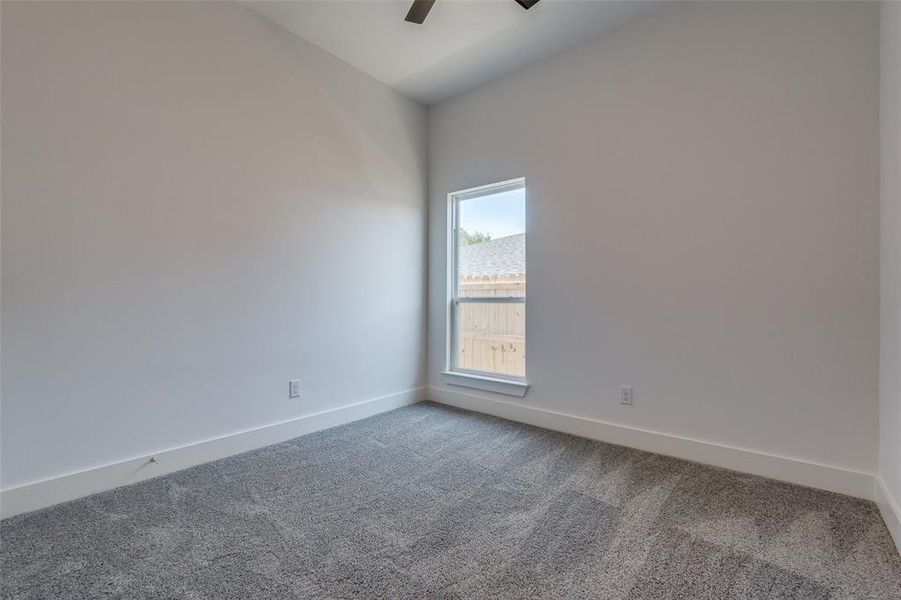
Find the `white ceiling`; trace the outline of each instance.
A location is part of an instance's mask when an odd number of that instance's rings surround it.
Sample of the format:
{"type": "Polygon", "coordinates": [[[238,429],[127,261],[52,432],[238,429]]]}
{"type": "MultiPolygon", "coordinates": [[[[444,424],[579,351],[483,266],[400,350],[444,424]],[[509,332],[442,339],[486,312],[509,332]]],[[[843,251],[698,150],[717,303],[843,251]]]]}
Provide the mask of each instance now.
{"type": "Polygon", "coordinates": [[[243,3],[250,9],[408,96],[425,104],[436,103],[607,32],[660,6],[661,2],[644,1],[560,0],[542,0],[530,10],[524,10],[513,0],[437,0],[423,26],[403,21],[412,0],[260,0],[243,3]]]}

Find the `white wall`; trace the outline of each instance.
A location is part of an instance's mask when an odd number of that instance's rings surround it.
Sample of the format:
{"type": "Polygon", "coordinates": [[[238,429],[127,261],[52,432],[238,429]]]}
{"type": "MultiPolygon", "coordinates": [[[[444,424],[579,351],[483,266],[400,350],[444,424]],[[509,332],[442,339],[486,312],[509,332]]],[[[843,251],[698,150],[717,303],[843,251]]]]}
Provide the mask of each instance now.
{"type": "MultiPolygon", "coordinates": [[[[894,516],[893,535],[901,548],[901,453],[901,2],[887,2],[882,5],[881,105],[882,193],[881,217],[881,321],[879,473],[894,516]]],[[[886,521],[892,525],[891,516],[885,509],[886,521]]]]}
{"type": "Polygon", "coordinates": [[[233,3],[17,3],[2,3],[2,488],[407,390],[422,385],[424,345],[426,118],[425,109],[233,3]],[[287,399],[288,379],[303,377],[303,401],[287,399]]]}
{"type": "Polygon", "coordinates": [[[877,456],[879,221],[879,7],[872,3],[679,3],[596,40],[430,109],[430,296],[428,377],[433,399],[450,392],[439,372],[445,367],[446,192],[519,176],[526,177],[528,201],[528,395],[507,402],[857,471],[871,484],[877,456]],[[635,406],[618,404],[619,385],[635,386],[635,406]]]}

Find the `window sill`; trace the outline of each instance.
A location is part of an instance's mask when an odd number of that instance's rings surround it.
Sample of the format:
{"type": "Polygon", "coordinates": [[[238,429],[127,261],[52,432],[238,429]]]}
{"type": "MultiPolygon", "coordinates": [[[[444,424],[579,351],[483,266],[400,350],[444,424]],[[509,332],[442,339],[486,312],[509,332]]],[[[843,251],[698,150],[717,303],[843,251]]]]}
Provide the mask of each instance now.
{"type": "Polygon", "coordinates": [[[519,397],[523,397],[529,388],[529,384],[526,382],[458,372],[444,371],[443,374],[447,384],[514,396],[519,397]]]}

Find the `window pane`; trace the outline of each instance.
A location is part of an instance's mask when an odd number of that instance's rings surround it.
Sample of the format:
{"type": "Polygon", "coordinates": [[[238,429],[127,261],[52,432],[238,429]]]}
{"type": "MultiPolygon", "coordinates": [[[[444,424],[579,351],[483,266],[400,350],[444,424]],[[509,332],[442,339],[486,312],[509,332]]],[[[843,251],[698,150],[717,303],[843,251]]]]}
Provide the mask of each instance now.
{"type": "Polygon", "coordinates": [[[457,325],[459,333],[457,351],[457,368],[521,377],[525,376],[525,303],[462,303],[457,305],[457,325]]]}
{"type": "Polygon", "coordinates": [[[525,190],[521,188],[459,201],[458,209],[458,296],[525,296],[526,275],[525,252],[525,190]]]}

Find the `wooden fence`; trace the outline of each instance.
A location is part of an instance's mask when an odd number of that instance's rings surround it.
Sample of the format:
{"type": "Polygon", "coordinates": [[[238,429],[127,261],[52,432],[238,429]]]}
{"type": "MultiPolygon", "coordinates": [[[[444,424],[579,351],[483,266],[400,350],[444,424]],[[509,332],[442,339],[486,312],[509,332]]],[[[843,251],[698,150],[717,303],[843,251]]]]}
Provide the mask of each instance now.
{"type": "MultiPolygon", "coordinates": [[[[516,376],[524,376],[526,355],[525,340],[525,303],[464,303],[459,305],[460,335],[457,364],[460,368],[516,376]]],[[[525,297],[525,275],[500,277],[476,277],[463,279],[459,285],[459,295],[468,297],[481,296],[512,296],[525,297]]]]}

